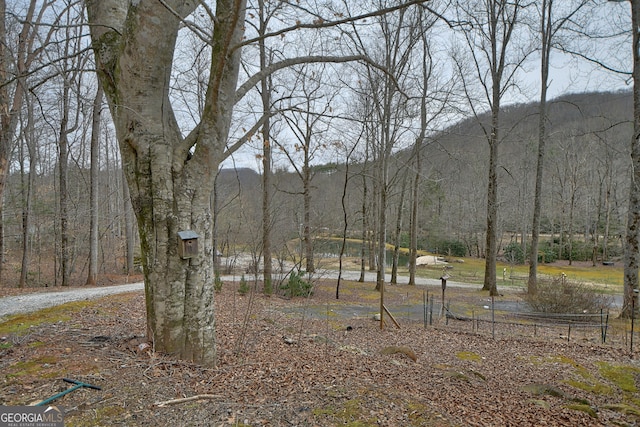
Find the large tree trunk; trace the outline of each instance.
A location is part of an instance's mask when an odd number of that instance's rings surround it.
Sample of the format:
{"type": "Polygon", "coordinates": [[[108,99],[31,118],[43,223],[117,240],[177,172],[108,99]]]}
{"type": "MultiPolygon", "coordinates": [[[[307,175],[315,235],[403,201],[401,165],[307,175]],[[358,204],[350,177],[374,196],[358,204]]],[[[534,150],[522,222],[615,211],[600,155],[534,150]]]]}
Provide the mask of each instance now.
{"type": "Polygon", "coordinates": [[[131,5],[126,0],[86,0],[99,72],[114,120],[125,172],[139,229],[145,285],[148,337],[153,340],[155,350],[206,365],[214,365],[216,356],[215,335],[211,196],[219,163],[223,157],[229,129],[239,67],[240,48],[233,49],[241,39],[245,12],[244,1],[221,0],[217,2],[215,27],[211,43],[212,55],[211,70],[202,119],[196,129],[183,139],[169,100],[169,83],[174,50],[181,19],[194,11],[198,2],[168,2],[170,7],[161,7],[156,1],[142,0],[131,5]],[[198,253],[191,258],[180,258],[178,231],[193,230],[198,236],[198,253]]]}

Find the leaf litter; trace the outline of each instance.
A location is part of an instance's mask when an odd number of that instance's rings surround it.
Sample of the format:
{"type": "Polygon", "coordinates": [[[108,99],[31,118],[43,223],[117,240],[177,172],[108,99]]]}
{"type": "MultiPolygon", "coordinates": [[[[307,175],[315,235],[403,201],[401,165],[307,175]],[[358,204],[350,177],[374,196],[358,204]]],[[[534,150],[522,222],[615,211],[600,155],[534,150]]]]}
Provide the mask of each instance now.
{"type": "MultiPolygon", "coordinates": [[[[425,327],[421,321],[400,318],[400,329],[390,323],[384,328],[361,310],[350,315],[344,307],[349,304],[368,307],[372,313],[377,311],[372,283],[347,282],[342,299],[335,301],[335,282],[328,281],[317,283],[310,299],[238,294],[236,284],[226,282],[221,292],[216,294],[217,367],[207,368],[156,353],[145,336],[144,294],[134,293],[106,297],[80,308],[76,305],[66,316],[28,327],[27,331],[0,337],[0,405],[32,405],[65,389],[64,377],[99,386],[102,390],[80,389],[53,402],[65,408],[67,425],[88,426],[101,425],[154,426],[160,423],[169,426],[380,426],[631,426],[640,422],[640,397],[633,387],[622,391],[615,382],[598,373],[600,364],[629,368],[637,384],[638,363],[621,347],[575,341],[569,343],[557,337],[525,336],[498,332],[495,339],[491,334],[454,328],[441,321],[425,327]],[[575,387],[575,380],[590,371],[589,387],[575,387]]],[[[401,286],[390,286],[384,295],[391,305],[423,290],[401,286]]]]}

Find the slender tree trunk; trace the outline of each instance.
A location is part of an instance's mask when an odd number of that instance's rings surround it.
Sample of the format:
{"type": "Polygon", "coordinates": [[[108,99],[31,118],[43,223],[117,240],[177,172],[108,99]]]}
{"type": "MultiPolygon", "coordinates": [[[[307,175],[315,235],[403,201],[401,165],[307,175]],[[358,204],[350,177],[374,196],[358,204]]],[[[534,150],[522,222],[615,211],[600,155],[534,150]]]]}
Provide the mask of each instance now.
{"type": "Polygon", "coordinates": [[[379,239],[380,231],[380,211],[379,211],[381,187],[379,174],[380,172],[376,166],[377,162],[374,161],[374,167],[372,186],[372,198],[370,212],[369,222],[371,230],[369,232],[369,271],[377,271],[379,262],[379,252],[378,248],[380,244],[379,239]]]}
{"type": "MultiPolygon", "coordinates": [[[[271,289],[272,281],[272,261],[271,224],[272,220],[271,215],[271,171],[272,167],[271,138],[271,132],[270,119],[267,117],[262,127],[263,146],[262,151],[262,165],[263,169],[262,184],[262,244],[263,266],[263,282],[264,290],[271,289]]],[[[269,115],[271,110],[271,92],[270,77],[268,76],[261,80],[261,95],[263,114],[269,115]]],[[[259,2],[259,11],[261,15],[259,32],[262,36],[268,31],[267,24],[267,19],[265,16],[265,3],[261,0],[259,2]]],[[[264,38],[259,41],[260,57],[260,65],[264,70],[269,64],[269,59],[266,48],[264,38]]]]}
{"type": "Polygon", "coordinates": [[[68,200],[69,196],[67,187],[68,167],[68,140],[67,127],[69,119],[69,99],[70,87],[65,79],[62,97],[62,107],[58,146],[58,151],[59,193],[59,216],[60,238],[60,251],[59,258],[61,286],[69,286],[71,255],[71,251],[69,239],[68,220],[68,200]]]}
{"type": "Polygon", "coordinates": [[[361,234],[362,238],[360,258],[360,276],[358,280],[360,282],[365,282],[365,277],[366,259],[368,244],[368,234],[369,236],[368,227],[367,194],[368,189],[366,177],[363,173],[362,178],[363,193],[362,206],[362,230],[361,234]]]}
{"type": "Polygon", "coordinates": [[[608,247],[610,227],[611,215],[611,208],[610,201],[611,193],[610,195],[611,179],[611,173],[609,175],[605,197],[605,205],[604,209],[605,213],[605,225],[603,234],[602,245],[602,260],[604,261],[608,260],[608,247]]]}
{"type": "Polygon", "coordinates": [[[497,252],[498,248],[497,233],[497,175],[498,153],[498,131],[499,101],[493,106],[492,117],[491,137],[489,143],[490,154],[489,155],[488,185],[487,198],[487,217],[486,240],[486,257],[484,283],[483,290],[489,290],[491,295],[497,295],[496,271],[497,265],[497,252]]]}
{"type": "Polygon", "coordinates": [[[572,190],[570,201],[569,213],[568,246],[568,256],[569,264],[571,267],[573,260],[573,245],[574,235],[573,237],[574,231],[574,214],[575,208],[576,190],[572,183],[572,190]]]}
{"type": "Polygon", "coordinates": [[[634,129],[631,144],[631,180],[629,194],[629,200],[626,235],[624,253],[624,304],[621,317],[632,317],[632,307],[638,308],[638,270],[640,266],[640,245],[639,241],[640,225],[640,50],[640,0],[631,0],[632,27],[633,41],[633,103],[634,129]]]}
{"type": "Polygon", "coordinates": [[[27,284],[27,279],[29,267],[29,235],[30,205],[31,198],[30,196],[31,172],[27,172],[24,145],[28,144],[31,137],[30,132],[25,132],[24,143],[20,144],[19,151],[20,176],[21,186],[22,218],[22,253],[21,272],[18,287],[23,289],[27,284]]]}
{"type": "Polygon", "coordinates": [[[303,215],[304,229],[304,235],[306,266],[307,273],[311,273],[315,272],[313,241],[311,230],[311,167],[308,156],[306,153],[305,158],[305,163],[303,169],[303,207],[304,211],[303,215]]]}
{"type": "Polygon", "coordinates": [[[388,192],[388,185],[387,180],[388,168],[384,159],[380,159],[381,165],[379,179],[378,183],[379,187],[378,191],[379,193],[377,211],[377,219],[376,223],[378,232],[377,239],[376,287],[377,291],[383,292],[385,279],[386,257],[387,217],[386,212],[388,192]]]}
{"type": "Polygon", "coordinates": [[[400,197],[398,204],[395,228],[394,233],[394,248],[392,262],[392,266],[391,279],[390,283],[397,284],[397,279],[399,258],[400,240],[405,199],[406,189],[408,174],[408,169],[403,174],[400,197]]]}
{"type": "Polygon", "coordinates": [[[98,270],[98,200],[99,166],[100,130],[101,112],[103,93],[101,84],[98,81],[98,87],[94,101],[92,119],[91,139],[90,192],[90,235],[89,239],[90,249],[89,259],[88,276],[85,284],[88,286],[93,286],[97,284],[98,270]]]}
{"type": "Polygon", "coordinates": [[[347,203],[346,203],[348,191],[349,173],[350,156],[356,148],[355,144],[353,148],[347,157],[345,164],[345,172],[343,188],[341,200],[341,204],[343,216],[343,233],[340,252],[339,255],[339,269],[338,278],[336,286],[336,299],[339,299],[339,292],[341,283],[343,267],[343,260],[345,253],[347,240],[348,226],[348,218],[347,203]]]}
{"type": "Polygon", "coordinates": [[[539,107],[538,128],[538,147],[534,199],[532,233],[532,237],[529,260],[529,273],[528,280],[527,291],[531,296],[537,292],[537,275],[541,211],[545,153],[546,145],[547,98],[549,68],[551,45],[553,0],[543,0],[541,14],[541,33],[542,37],[541,62],[541,91],[539,107]]]}
{"type": "Polygon", "coordinates": [[[30,258],[30,238],[31,218],[32,196],[35,183],[36,145],[33,122],[34,116],[33,106],[31,102],[27,102],[27,114],[28,118],[27,127],[25,133],[25,144],[28,151],[29,163],[29,168],[28,172],[24,170],[24,162],[21,162],[21,172],[24,178],[26,173],[26,182],[23,181],[23,191],[22,234],[23,244],[22,251],[21,272],[19,286],[22,288],[27,286],[30,258]]]}
{"type": "MultiPolygon", "coordinates": [[[[416,152],[414,159],[416,167],[412,188],[411,206],[410,225],[410,245],[409,268],[409,285],[414,286],[416,285],[416,262],[417,258],[418,210],[419,201],[418,203],[420,179],[420,169],[421,165],[420,156],[420,148],[414,151],[416,152]]],[[[416,145],[420,145],[422,141],[416,143],[416,145]]]]}

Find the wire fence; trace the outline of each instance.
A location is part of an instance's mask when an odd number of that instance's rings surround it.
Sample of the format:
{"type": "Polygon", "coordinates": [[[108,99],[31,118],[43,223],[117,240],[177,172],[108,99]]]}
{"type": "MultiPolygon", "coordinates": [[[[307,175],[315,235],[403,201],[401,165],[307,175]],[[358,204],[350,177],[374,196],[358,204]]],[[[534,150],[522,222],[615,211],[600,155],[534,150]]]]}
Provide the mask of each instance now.
{"type": "MultiPolygon", "coordinates": [[[[632,351],[640,350],[640,343],[638,319],[619,319],[616,312],[604,309],[596,313],[540,313],[530,311],[525,304],[518,305],[511,310],[498,309],[492,300],[483,306],[474,307],[449,301],[443,306],[441,298],[425,294],[422,306],[422,322],[425,327],[444,327],[488,336],[495,339],[506,338],[520,338],[525,337],[544,340],[560,340],[569,342],[620,347],[632,351]]],[[[393,307],[395,311],[408,320],[416,321],[418,316],[415,306],[410,309],[406,307],[393,307]]]]}

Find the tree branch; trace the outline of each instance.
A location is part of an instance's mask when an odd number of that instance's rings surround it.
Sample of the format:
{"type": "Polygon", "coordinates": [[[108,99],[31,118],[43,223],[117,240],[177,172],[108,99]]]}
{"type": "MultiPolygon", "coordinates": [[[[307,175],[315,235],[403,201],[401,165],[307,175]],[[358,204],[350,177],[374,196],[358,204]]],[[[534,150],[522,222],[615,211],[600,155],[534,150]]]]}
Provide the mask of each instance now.
{"type": "Polygon", "coordinates": [[[236,98],[234,104],[240,100],[256,85],[264,78],[282,69],[301,64],[318,63],[340,63],[361,61],[366,63],[373,67],[382,71],[386,74],[388,74],[387,70],[383,67],[364,55],[352,55],[350,56],[310,56],[291,58],[285,59],[260,70],[260,71],[252,76],[240,86],[236,92],[236,98]]]}
{"type": "Polygon", "coordinates": [[[413,5],[421,4],[429,2],[431,0],[412,0],[394,6],[380,9],[370,12],[351,17],[347,17],[339,20],[325,20],[319,17],[311,23],[301,23],[270,33],[266,34],[263,36],[245,40],[243,43],[235,48],[239,48],[256,42],[260,40],[279,36],[295,30],[304,29],[318,29],[336,27],[345,24],[364,20],[376,16],[378,16],[404,9],[413,5]]]}

